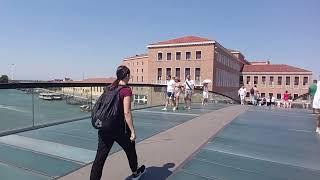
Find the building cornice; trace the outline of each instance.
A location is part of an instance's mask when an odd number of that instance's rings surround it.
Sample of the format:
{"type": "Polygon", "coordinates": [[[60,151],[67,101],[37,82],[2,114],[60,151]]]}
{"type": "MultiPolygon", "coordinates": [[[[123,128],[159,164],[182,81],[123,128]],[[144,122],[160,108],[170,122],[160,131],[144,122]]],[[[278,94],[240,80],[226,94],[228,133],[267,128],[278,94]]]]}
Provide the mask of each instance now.
{"type": "Polygon", "coordinates": [[[160,44],[148,45],[147,48],[154,48],[169,47],[185,46],[201,45],[209,45],[217,43],[214,41],[205,41],[203,42],[197,42],[183,43],[167,44],[160,44]]]}
{"type": "Polygon", "coordinates": [[[312,75],[312,72],[241,72],[241,75],[312,75]]]}
{"type": "Polygon", "coordinates": [[[145,56],[141,56],[135,57],[125,58],[124,61],[134,60],[146,58],[150,57],[147,55],[145,56]]]}

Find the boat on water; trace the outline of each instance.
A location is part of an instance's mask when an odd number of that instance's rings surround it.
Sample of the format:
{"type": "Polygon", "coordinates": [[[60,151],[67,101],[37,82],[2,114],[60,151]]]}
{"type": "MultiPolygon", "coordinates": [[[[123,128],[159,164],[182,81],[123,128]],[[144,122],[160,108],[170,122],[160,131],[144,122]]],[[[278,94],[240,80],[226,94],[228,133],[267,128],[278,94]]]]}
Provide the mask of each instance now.
{"type": "Polygon", "coordinates": [[[62,100],[62,94],[58,93],[51,92],[47,93],[41,93],[39,94],[39,98],[45,100],[62,100]]]}
{"type": "Polygon", "coordinates": [[[80,107],[80,111],[85,112],[90,112],[91,110],[90,105],[83,105],[81,106],[80,107]]]}

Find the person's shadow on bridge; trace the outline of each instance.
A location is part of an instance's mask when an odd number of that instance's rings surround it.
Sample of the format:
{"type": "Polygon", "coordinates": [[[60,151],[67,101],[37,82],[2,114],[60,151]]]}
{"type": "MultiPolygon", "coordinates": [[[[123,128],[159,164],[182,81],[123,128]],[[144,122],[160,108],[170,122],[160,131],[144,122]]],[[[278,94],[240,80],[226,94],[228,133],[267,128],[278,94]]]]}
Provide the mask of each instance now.
{"type": "MultiPolygon", "coordinates": [[[[168,178],[172,173],[172,171],[170,169],[174,167],[176,165],[173,163],[167,163],[162,166],[163,167],[150,166],[152,167],[147,167],[146,171],[148,171],[139,179],[144,180],[164,180],[168,178]]],[[[129,177],[125,179],[128,180],[132,179],[129,177]]]]}

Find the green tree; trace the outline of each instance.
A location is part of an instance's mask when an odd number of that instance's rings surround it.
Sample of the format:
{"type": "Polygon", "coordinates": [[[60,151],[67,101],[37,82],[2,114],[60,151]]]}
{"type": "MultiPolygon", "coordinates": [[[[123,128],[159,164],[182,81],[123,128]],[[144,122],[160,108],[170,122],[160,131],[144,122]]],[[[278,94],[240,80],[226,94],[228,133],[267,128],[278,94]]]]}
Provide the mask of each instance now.
{"type": "Polygon", "coordinates": [[[7,75],[2,75],[0,78],[0,83],[8,83],[9,79],[7,75]]]}

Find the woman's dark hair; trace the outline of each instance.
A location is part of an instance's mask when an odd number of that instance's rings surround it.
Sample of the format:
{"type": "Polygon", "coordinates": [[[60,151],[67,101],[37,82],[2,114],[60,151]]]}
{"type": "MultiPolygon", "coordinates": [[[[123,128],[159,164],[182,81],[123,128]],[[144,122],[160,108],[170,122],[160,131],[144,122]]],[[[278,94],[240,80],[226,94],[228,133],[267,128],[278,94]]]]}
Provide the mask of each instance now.
{"type": "Polygon", "coordinates": [[[127,67],[123,65],[119,66],[118,67],[116,73],[117,79],[112,83],[110,88],[113,89],[118,87],[120,80],[122,80],[129,76],[130,74],[130,69],[127,67]]]}

